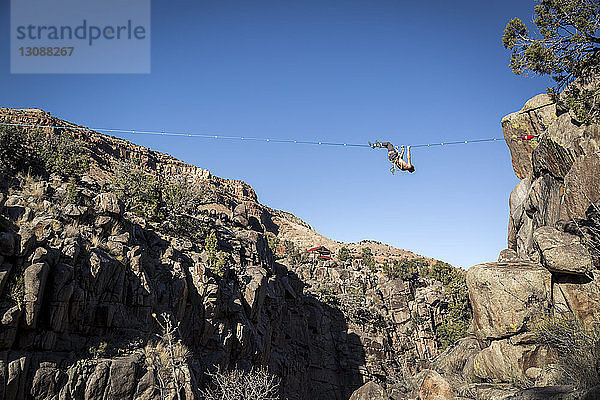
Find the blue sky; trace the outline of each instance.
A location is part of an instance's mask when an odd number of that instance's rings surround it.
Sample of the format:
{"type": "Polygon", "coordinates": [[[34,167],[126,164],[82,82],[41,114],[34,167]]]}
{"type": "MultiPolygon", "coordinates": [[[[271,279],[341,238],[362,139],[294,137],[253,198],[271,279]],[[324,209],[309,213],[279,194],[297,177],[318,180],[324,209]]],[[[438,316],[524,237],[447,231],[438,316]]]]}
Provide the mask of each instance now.
{"type": "MultiPolygon", "coordinates": [[[[235,136],[252,136],[364,143],[378,139],[398,144],[501,137],[501,117],[520,108],[527,99],[544,91],[548,80],[516,78],[507,67],[509,55],[502,47],[500,37],[506,22],[514,15],[530,21],[534,2],[518,0],[497,2],[436,0],[425,2],[354,0],[334,1],[228,1],[154,0],[152,4],[152,73],[147,75],[11,75],[8,56],[0,64],[0,106],[42,108],[61,118],[89,126],[157,130],[209,132],[235,136]]],[[[376,240],[465,267],[495,259],[506,244],[509,193],[517,182],[505,143],[477,144],[414,150],[415,174],[390,174],[385,151],[281,144],[214,141],[190,138],[123,136],[137,143],[208,169],[218,176],[244,180],[254,188],[263,204],[294,213],[329,238],[343,241],[376,240]]],[[[9,6],[5,0],[0,7],[4,32],[0,38],[0,51],[9,55],[9,6]]]]}

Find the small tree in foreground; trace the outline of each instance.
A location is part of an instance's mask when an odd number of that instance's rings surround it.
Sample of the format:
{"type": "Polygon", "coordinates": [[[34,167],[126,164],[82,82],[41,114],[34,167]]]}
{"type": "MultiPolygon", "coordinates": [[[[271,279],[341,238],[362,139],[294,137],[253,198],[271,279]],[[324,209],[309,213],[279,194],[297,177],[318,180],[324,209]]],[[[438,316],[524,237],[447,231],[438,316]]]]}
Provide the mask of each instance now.
{"type": "Polygon", "coordinates": [[[261,368],[248,371],[237,369],[226,372],[221,372],[218,368],[215,373],[207,373],[211,379],[207,388],[201,392],[201,396],[206,400],[275,400],[279,399],[278,393],[279,387],[279,379],[265,369],[261,368]]]}
{"type": "Polygon", "coordinates": [[[531,72],[535,75],[549,75],[556,83],[556,87],[548,89],[548,93],[557,101],[559,92],[566,88],[561,99],[568,108],[573,110],[578,119],[585,123],[600,120],[600,85],[596,77],[600,71],[600,0],[540,0],[536,6],[534,23],[539,32],[539,36],[532,36],[524,22],[518,18],[514,18],[507,24],[502,40],[505,48],[512,50],[510,66],[516,75],[525,75],[531,72]],[[576,79],[581,85],[571,85],[576,79]]]}

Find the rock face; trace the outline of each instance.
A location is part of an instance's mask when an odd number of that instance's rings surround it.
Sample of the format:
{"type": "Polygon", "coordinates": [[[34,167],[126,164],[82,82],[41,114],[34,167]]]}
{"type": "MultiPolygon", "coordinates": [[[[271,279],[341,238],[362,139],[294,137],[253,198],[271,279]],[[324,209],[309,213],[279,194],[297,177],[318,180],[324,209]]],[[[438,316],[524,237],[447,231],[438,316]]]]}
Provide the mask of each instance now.
{"type": "Polygon", "coordinates": [[[552,289],[551,273],[542,266],[526,262],[503,264],[493,263],[478,265],[470,268],[467,274],[467,283],[474,314],[473,325],[473,331],[476,337],[482,340],[505,338],[527,330],[528,326],[537,317],[548,313],[551,305],[552,289]]]}
{"type": "Polygon", "coordinates": [[[535,147],[536,142],[527,142],[516,139],[510,139],[521,137],[528,135],[538,135],[543,133],[556,117],[556,106],[552,104],[551,99],[546,95],[538,95],[527,102],[523,108],[518,112],[506,116],[502,121],[502,125],[504,132],[504,136],[507,140],[513,162],[513,167],[517,176],[521,179],[527,178],[533,172],[533,167],[530,162],[532,153],[535,147]]]}
{"type": "MultiPolygon", "coordinates": [[[[405,391],[404,378],[422,370],[442,351],[435,329],[446,318],[449,299],[441,282],[426,278],[392,279],[381,272],[374,272],[356,260],[344,263],[304,259],[291,262],[275,258],[278,248],[270,239],[295,240],[296,245],[335,243],[318,235],[297,217],[260,205],[253,190],[243,183],[225,180],[165,155],[90,131],[77,131],[90,153],[91,171],[73,182],[53,175],[31,181],[0,170],[0,399],[146,399],[175,398],[175,393],[152,360],[158,326],[156,316],[166,312],[178,325],[177,335],[191,354],[182,367],[185,383],[179,392],[186,399],[198,398],[209,370],[263,366],[279,378],[282,399],[347,399],[359,388],[354,398],[398,397],[405,391]],[[203,203],[191,213],[148,221],[132,213],[110,189],[110,177],[118,163],[136,159],[147,171],[167,181],[184,177],[190,186],[203,188],[203,203]],[[210,249],[206,241],[209,232],[215,232],[216,249],[210,249]]],[[[40,111],[0,109],[0,117],[23,123],[60,126],[68,124],[40,111]]],[[[373,242],[348,245],[354,252],[368,246],[378,261],[417,257],[413,254],[373,242]]],[[[60,131],[43,128],[42,133],[59,136],[60,131]]]]}
{"type": "Polygon", "coordinates": [[[522,110],[501,120],[506,141],[510,150],[515,173],[521,180],[512,192],[509,201],[508,248],[502,251],[497,262],[474,266],[467,272],[467,282],[474,315],[471,329],[482,349],[460,343],[440,360],[437,367],[459,387],[476,398],[508,398],[512,399],[547,398],[577,398],[572,387],[549,387],[558,381],[553,351],[536,342],[536,337],[532,332],[537,320],[561,312],[571,312],[582,324],[590,324],[598,319],[600,250],[600,157],[599,125],[579,125],[573,122],[568,113],[558,114],[546,95],[540,95],[527,102],[522,110]],[[487,381],[486,385],[469,382],[468,372],[463,372],[457,357],[468,365],[467,361],[473,360],[472,375],[487,381]],[[544,387],[521,390],[505,387],[520,382],[544,387]],[[536,135],[533,140],[518,139],[528,135],[536,135]]]}
{"type": "Polygon", "coordinates": [[[586,276],[590,275],[593,268],[593,260],[587,249],[581,242],[580,237],[559,231],[551,227],[545,226],[537,229],[534,233],[533,238],[535,243],[541,254],[541,260],[543,265],[551,272],[586,276]]]}

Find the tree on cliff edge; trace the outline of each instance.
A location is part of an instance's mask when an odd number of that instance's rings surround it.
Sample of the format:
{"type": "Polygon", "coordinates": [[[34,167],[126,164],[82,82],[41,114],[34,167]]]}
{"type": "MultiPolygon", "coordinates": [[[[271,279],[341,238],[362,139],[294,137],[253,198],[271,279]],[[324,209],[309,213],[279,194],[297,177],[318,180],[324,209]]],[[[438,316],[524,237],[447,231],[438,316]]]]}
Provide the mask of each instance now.
{"type": "Polygon", "coordinates": [[[535,9],[535,17],[533,21],[539,32],[538,36],[532,36],[521,19],[515,17],[506,26],[502,40],[505,48],[512,50],[510,66],[516,75],[550,75],[557,85],[547,91],[555,101],[559,101],[558,93],[563,92],[560,98],[561,105],[573,111],[578,120],[587,123],[600,120],[600,82],[598,78],[600,71],[600,0],[538,0],[535,9]],[[572,85],[576,80],[578,84],[572,85]]]}

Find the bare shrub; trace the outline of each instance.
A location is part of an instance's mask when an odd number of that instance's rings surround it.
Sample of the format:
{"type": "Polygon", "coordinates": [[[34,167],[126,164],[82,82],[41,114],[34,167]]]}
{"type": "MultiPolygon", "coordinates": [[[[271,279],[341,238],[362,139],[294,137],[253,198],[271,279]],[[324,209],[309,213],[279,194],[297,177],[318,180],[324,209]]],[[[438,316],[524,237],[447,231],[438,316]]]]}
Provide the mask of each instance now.
{"type": "Polygon", "coordinates": [[[207,388],[201,392],[201,396],[206,400],[278,400],[279,382],[278,378],[270,373],[264,368],[260,368],[247,371],[236,369],[226,372],[221,372],[219,368],[215,373],[207,373],[210,378],[210,382],[207,388]]]}
{"type": "Polygon", "coordinates": [[[186,360],[192,355],[189,350],[176,336],[178,325],[173,324],[170,314],[163,313],[160,315],[152,314],[161,329],[161,333],[157,335],[159,340],[155,342],[150,342],[145,346],[144,351],[146,365],[152,368],[156,379],[158,383],[157,388],[160,393],[160,399],[169,399],[173,398],[172,392],[175,392],[175,397],[179,400],[181,400],[181,391],[184,387],[188,379],[186,360]]]}
{"type": "Polygon", "coordinates": [[[579,389],[591,388],[600,384],[600,326],[597,321],[589,326],[585,326],[570,312],[558,311],[555,316],[545,318],[539,321],[534,331],[538,342],[547,346],[556,351],[556,361],[563,383],[575,384],[579,389]]]}

